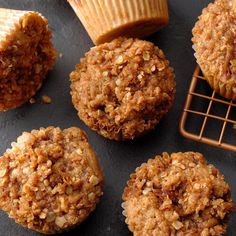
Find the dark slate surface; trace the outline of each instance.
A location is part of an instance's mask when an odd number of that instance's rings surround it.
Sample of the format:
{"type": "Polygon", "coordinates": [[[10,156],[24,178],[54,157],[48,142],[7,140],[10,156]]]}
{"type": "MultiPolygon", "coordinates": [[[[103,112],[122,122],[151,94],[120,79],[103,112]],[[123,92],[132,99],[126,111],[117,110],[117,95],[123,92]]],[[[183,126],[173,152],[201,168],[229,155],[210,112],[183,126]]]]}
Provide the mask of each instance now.
{"type": "MultiPolygon", "coordinates": [[[[54,34],[54,43],[59,53],[63,53],[63,58],[58,58],[55,68],[49,75],[42,88],[37,95],[37,104],[32,105],[27,104],[17,109],[0,114],[0,153],[4,152],[11,142],[24,131],[28,131],[32,129],[52,125],[64,128],[72,126],[79,126],[87,132],[91,144],[97,153],[105,175],[106,180],[103,198],[95,211],[86,222],[64,235],[101,236],[125,236],[132,235],[125,224],[120,205],[122,192],[130,173],[138,166],[149,158],[164,151],[172,152],[177,151],[198,151],[204,153],[208,161],[221,170],[232,187],[232,195],[236,202],[236,189],[235,185],[236,171],[236,153],[222,150],[185,139],[179,134],[178,127],[179,120],[195,63],[191,46],[191,30],[202,8],[211,1],[205,0],[198,1],[194,0],[169,0],[170,22],[168,26],[148,39],[163,49],[175,70],[177,83],[177,94],[173,109],[153,132],[136,141],[130,142],[118,142],[106,140],[89,129],[79,120],[71,103],[68,75],[73,70],[75,65],[84,54],[93,45],[86,32],[70,7],[65,0],[0,0],[0,7],[39,11],[48,18],[54,34]],[[51,105],[42,104],[40,97],[44,94],[49,95],[53,101],[51,105]]],[[[29,236],[38,234],[23,228],[7,217],[5,213],[0,212],[0,236],[29,236]]],[[[232,213],[227,235],[231,236],[236,235],[236,215],[232,213]]]]}

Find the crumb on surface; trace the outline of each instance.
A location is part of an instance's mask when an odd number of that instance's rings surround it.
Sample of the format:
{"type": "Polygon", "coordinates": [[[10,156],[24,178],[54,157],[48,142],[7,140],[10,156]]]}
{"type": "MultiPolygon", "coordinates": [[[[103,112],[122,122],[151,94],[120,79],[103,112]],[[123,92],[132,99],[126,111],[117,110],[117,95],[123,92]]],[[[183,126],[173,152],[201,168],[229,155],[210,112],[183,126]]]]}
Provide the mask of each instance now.
{"type": "Polygon", "coordinates": [[[43,95],[42,98],[43,103],[47,104],[51,104],[52,100],[48,95],[43,95]]]}
{"type": "Polygon", "coordinates": [[[35,104],[36,103],[36,99],[35,98],[31,98],[29,101],[30,104],[35,104]]]}

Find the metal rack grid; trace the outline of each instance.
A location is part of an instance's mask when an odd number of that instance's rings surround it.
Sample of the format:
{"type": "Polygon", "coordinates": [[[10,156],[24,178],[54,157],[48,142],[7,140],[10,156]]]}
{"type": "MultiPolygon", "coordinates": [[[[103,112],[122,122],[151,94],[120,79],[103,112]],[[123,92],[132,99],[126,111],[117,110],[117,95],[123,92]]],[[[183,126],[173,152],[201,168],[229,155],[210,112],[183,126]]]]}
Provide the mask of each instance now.
{"type": "Polygon", "coordinates": [[[192,79],[188,93],[183,112],[181,117],[179,126],[180,132],[184,137],[200,142],[215,146],[232,151],[236,151],[236,138],[235,141],[235,145],[224,141],[224,138],[226,127],[229,124],[235,128],[236,126],[236,120],[230,119],[230,114],[232,110],[236,108],[236,103],[227,100],[223,98],[217,98],[215,91],[210,91],[211,95],[206,95],[200,92],[195,91],[197,90],[198,83],[204,81],[209,88],[209,86],[201,71],[199,67],[196,67],[192,79]],[[221,128],[219,131],[219,136],[216,138],[210,138],[205,135],[206,124],[210,118],[212,122],[221,121],[222,123],[221,128]],[[194,133],[186,130],[188,129],[186,128],[190,118],[189,117],[190,114],[198,119],[203,119],[199,128],[200,132],[194,133]],[[210,113],[213,103],[219,103],[223,104],[227,106],[226,113],[224,116],[218,114],[214,115],[210,113]],[[191,106],[193,99],[203,99],[207,107],[206,112],[199,111],[196,109],[192,109],[191,106]]]}

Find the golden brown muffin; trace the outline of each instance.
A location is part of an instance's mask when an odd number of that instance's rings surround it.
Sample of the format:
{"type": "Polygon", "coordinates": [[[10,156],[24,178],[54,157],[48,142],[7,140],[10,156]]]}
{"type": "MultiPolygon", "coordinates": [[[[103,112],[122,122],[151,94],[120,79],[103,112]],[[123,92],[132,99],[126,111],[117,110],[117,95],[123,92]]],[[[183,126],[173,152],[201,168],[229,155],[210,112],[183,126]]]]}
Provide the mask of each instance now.
{"type": "Polygon", "coordinates": [[[133,232],[135,236],[167,236],[171,235],[186,236],[219,236],[224,234],[226,230],[228,214],[233,211],[234,205],[230,196],[230,186],[225,182],[224,177],[214,166],[207,163],[202,154],[191,152],[185,153],[174,153],[170,155],[163,153],[163,156],[158,156],[141,165],[131,176],[124,191],[123,196],[124,203],[122,204],[129,229],[133,232]]]}
{"type": "Polygon", "coordinates": [[[7,150],[5,154],[1,157],[0,168],[0,208],[8,213],[9,217],[13,218],[16,222],[28,228],[42,233],[49,234],[57,233],[71,228],[79,224],[86,219],[95,208],[102,194],[103,177],[95,155],[88,142],[86,134],[78,128],[71,128],[62,130],[59,128],[49,127],[29,132],[25,132],[18,138],[16,143],[12,143],[12,148],[7,150]]]}
{"type": "Polygon", "coordinates": [[[107,138],[117,140],[124,140],[133,139],[155,128],[161,119],[169,110],[173,102],[175,91],[175,82],[173,70],[166,59],[162,51],[152,43],[136,39],[118,38],[108,43],[92,48],[85,56],[70,75],[72,100],[80,118],[92,129],[107,138]]]}
{"type": "Polygon", "coordinates": [[[68,0],[68,1],[79,18],[93,41],[96,45],[110,41],[120,36],[143,38],[157,31],[168,23],[169,18],[168,13],[168,5],[167,0],[108,0],[110,1],[102,0],[68,0]]]}
{"type": "Polygon", "coordinates": [[[36,12],[12,10],[8,9],[0,9],[0,111],[5,111],[19,106],[28,101],[37,91],[40,88],[45,77],[48,72],[54,66],[56,55],[55,49],[53,47],[51,39],[51,33],[48,28],[48,21],[43,16],[36,12]]]}
{"type": "Polygon", "coordinates": [[[203,72],[204,75],[212,88],[219,94],[228,99],[236,100],[236,53],[235,55],[236,48],[235,43],[236,31],[236,27],[235,23],[236,19],[236,11],[233,7],[233,0],[217,0],[213,3],[210,3],[203,11],[192,31],[193,35],[192,41],[196,59],[203,72]]]}

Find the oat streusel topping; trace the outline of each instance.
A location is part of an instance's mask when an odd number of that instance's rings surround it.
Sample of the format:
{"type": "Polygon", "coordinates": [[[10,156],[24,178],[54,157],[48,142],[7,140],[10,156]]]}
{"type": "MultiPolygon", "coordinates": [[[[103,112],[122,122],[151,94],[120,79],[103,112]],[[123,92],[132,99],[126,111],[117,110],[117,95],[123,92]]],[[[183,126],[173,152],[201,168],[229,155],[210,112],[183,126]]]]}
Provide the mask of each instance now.
{"type": "Polygon", "coordinates": [[[225,182],[224,177],[214,166],[207,163],[202,154],[190,152],[184,153],[174,153],[169,156],[166,152],[162,156],[158,156],[141,165],[131,176],[131,178],[128,182],[123,194],[123,201],[124,214],[126,217],[126,222],[135,236],[168,236],[172,235],[183,236],[219,236],[225,233],[227,225],[227,215],[234,210],[234,205],[230,196],[230,186],[225,182]]]}
{"type": "Polygon", "coordinates": [[[94,209],[102,194],[102,187],[103,177],[95,155],[88,142],[86,134],[78,128],[71,128],[63,130],[59,128],[50,127],[32,131],[31,133],[25,132],[12,144],[12,148],[7,150],[5,154],[1,157],[0,168],[0,208],[7,212],[17,223],[29,228],[43,233],[50,234],[67,230],[81,223],[94,209]]]}
{"type": "Polygon", "coordinates": [[[162,51],[152,43],[137,39],[118,38],[109,43],[106,43],[91,49],[85,56],[70,75],[72,100],[75,107],[78,111],[79,116],[88,126],[102,135],[110,139],[121,140],[132,139],[141,135],[154,128],[158,124],[160,120],[169,110],[173,102],[175,91],[175,82],[173,70],[166,59],[162,51]]]}
{"type": "Polygon", "coordinates": [[[48,27],[48,21],[37,12],[32,12],[4,9],[0,9],[0,58],[0,111],[5,111],[17,107],[30,100],[41,86],[49,70],[51,70],[54,65],[56,57],[56,52],[52,44],[52,35],[48,27]]]}
{"type": "Polygon", "coordinates": [[[210,3],[202,12],[192,31],[193,35],[192,41],[196,59],[202,70],[205,76],[210,82],[211,85],[214,89],[218,87],[219,93],[225,86],[221,95],[229,98],[236,97],[236,48],[235,42],[236,32],[236,10],[233,6],[233,0],[217,0],[213,3],[210,3]],[[232,90],[232,93],[228,91],[226,93],[225,90],[232,90]],[[231,95],[233,92],[235,95],[231,95]]]}

